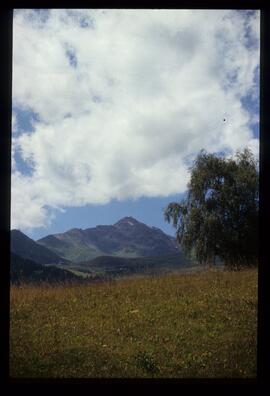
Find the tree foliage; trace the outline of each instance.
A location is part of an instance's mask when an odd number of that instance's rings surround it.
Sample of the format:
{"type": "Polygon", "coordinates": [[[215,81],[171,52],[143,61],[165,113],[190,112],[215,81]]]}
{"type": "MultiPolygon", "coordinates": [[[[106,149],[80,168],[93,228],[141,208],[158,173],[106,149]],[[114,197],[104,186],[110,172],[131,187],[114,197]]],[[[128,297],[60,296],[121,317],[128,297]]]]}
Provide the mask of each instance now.
{"type": "Polygon", "coordinates": [[[258,230],[259,182],[258,162],[248,148],[238,151],[234,157],[228,158],[208,153],[204,150],[199,152],[190,169],[191,176],[186,197],[181,203],[171,202],[164,211],[165,220],[172,223],[176,230],[176,237],[186,253],[194,256],[201,263],[212,263],[216,256],[220,258],[227,267],[236,268],[257,264],[258,246],[257,234],[258,230]]]}

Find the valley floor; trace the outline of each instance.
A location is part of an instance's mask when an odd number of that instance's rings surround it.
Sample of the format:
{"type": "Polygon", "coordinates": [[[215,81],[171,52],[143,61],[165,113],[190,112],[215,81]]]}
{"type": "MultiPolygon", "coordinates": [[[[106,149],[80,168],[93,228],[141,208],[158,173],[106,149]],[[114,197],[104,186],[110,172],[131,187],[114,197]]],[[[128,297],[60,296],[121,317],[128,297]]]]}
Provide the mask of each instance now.
{"type": "Polygon", "coordinates": [[[29,285],[11,286],[10,341],[10,377],[30,378],[95,378],[99,377],[136,378],[150,377],[155,378],[256,378],[257,320],[257,271],[253,269],[236,272],[210,270],[191,274],[175,274],[159,277],[128,279],[110,283],[87,285],[33,286],[29,285]]]}

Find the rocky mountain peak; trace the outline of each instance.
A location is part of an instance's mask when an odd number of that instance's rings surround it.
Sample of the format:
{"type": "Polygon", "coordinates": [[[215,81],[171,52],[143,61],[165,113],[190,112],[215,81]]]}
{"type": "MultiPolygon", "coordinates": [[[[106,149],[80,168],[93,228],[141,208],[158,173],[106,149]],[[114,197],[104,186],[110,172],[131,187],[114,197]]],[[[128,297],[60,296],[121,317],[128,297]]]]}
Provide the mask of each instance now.
{"type": "Polygon", "coordinates": [[[137,220],[130,216],[126,217],[125,217],[121,219],[113,225],[116,226],[120,226],[125,225],[134,226],[140,224],[137,220]]]}

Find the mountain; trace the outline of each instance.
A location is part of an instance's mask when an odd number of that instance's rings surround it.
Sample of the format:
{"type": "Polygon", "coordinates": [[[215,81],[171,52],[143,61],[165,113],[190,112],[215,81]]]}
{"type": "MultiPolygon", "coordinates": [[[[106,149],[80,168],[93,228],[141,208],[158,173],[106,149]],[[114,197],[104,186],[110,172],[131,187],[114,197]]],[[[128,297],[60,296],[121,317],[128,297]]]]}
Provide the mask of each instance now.
{"type": "Polygon", "coordinates": [[[40,264],[58,264],[63,263],[67,264],[68,262],[67,260],[62,258],[54,252],[43,246],[37,243],[33,240],[20,231],[15,229],[11,231],[11,252],[23,258],[27,259],[32,260],[40,264]]]}
{"type": "Polygon", "coordinates": [[[55,266],[47,266],[39,264],[31,260],[23,258],[11,252],[11,258],[10,279],[11,283],[26,283],[44,282],[55,283],[53,282],[81,281],[81,279],[68,270],[62,269],[55,266]]]}
{"type": "Polygon", "coordinates": [[[159,229],[155,227],[150,227],[142,223],[131,217],[125,217],[113,225],[100,225],[94,228],[89,228],[84,230],[76,228],[60,234],[49,235],[36,241],[40,245],[47,248],[68,260],[75,262],[88,261],[100,256],[111,256],[131,258],[149,256],[158,256],[181,253],[176,240],[159,229]]]}

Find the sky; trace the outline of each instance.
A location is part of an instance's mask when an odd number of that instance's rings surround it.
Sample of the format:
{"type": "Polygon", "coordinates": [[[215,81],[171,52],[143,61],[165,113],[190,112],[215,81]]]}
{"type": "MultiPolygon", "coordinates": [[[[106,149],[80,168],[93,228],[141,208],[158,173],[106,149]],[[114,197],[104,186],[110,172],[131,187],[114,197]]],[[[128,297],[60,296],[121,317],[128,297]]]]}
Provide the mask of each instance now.
{"type": "Polygon", "coordinates": [[[257,157],[259,150],[259,11],[238,10],[149,10],[77,9],[21,10],[14,11],[13,34],[13,85],[11,227],[19,229],[34,239],[73,228],[87,228],[102,224],[113,224],[124,216],[131,216],[149,225],[161,228],[164,232],[173,235],[175,230],[164,221],[163,210],[171,201],[179,201],[186,191],[189,178],[189,168],[200,149],[231,156],[239,149],[249,147],[257,157]]]}

